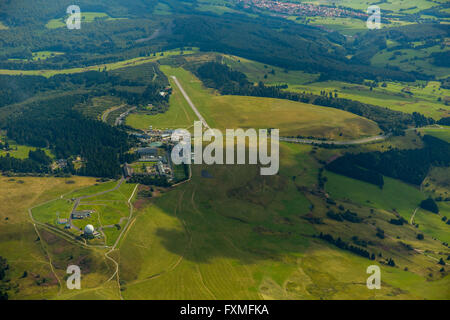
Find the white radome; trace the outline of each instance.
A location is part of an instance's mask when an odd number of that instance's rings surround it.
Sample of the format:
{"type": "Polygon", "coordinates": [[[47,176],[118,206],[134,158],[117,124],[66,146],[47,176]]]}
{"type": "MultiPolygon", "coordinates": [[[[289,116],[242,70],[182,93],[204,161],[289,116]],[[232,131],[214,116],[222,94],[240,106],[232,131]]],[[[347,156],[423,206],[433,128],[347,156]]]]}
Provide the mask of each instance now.
{"type": "Polygon", "coordinates": [[[89,224],[85,226],[84,230],[85,234],[93,234],[95,229],[94,228],[92,225],[89,224]]]}

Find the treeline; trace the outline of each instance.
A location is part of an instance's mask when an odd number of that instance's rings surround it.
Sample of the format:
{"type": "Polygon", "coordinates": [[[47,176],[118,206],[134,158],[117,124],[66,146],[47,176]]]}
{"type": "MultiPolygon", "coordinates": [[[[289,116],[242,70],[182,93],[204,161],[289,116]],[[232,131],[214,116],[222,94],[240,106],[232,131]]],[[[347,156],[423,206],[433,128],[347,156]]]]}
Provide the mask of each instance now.
{"type": "Polygon", "coordinates": [[[371,260],[375,260],[375,254],[370,254],[370,252],[366,250],[352,245],[344,241],[339,237],[335,240],[332,235],[328,234],[324,234],[321,232],[318,237],[321,239],[326,241],[332,244],[341,249],[349,251],[356,254],[360,256],[371,260]]]}
{"type": "Polygon", "coordinates": [[[345,212],[341,213],[336,213],[332,210],[330,210],[327,212],[327,216],[331,219],[341,222],[345,221],[344,220],[354,223],[360,223],[362,220],[362,218],[358,217],[357,213],[351,211],[347,209],[345,212]]]}
{"type": "Polygon", "coordinates": [[[439,208],[435,202],[432,198],[427,198],[429,199],[423,200],[420,204],[420,206],[421,208],[437,214],[439,213],[439,208]]]}
{"type": "Polygon", "coordinates": [[[6,273],[9,269],[9,265],[6,258],[3,258],[1,255],[0,257],[0,300],[8,300],[8,293],[6,292],[7,287],[3,285],[2,285],[5,280],[6,276],[6,273]]]}
{"type": "Polygon", "coordinates": [[[9,171],[21,173],[49,173],[50,171],[49,165],[52,161],[52,159],[46,155],[43,150],[39,149],[35,151],[29,150],[29,157],[25,159],[20,159],[12,157],[8,153],[4,156],[0,157],[0,171],[9,171]]]}
{"type": "MultiPolygon", "coordinates": [[[[86,160],[86,164],[76,171],[72,168],[73,173],[91,176],[114,178],[120,174],[120,160],[124,157],[130,146],[127,133],[102,122],[88,119],[72,109],[72,106],[84,100],[83,95],[74,95],[55,98],[30,104],[27,111],[9,119],[5,128],[9,138],[14,140],[19,144],[24,144],[40,148],[49,148],[57,158],[65,159],[79,155],[86,160]]],[[[41,161],[49,161],[40,152],[32,154],[30,158],[20,162],[11,158],[2,160],[5,166],[2,170],[7,170],[9,165],[11,171],[24,172],[41,172],[42,165],[37,166],[37,158],[41,161]]]]}
{"type": "Polygon", "coordinates": [[[416,185],[420,185],[427,175],[431,166],[440,166],[445,167],[450,165],[450,144],[432,136],[426,135],[423,137],[424,147],[420,149],[404,150],[398,150],[396,149],[385,152],[374,152],[354,154],[347,154],[333,161],[326,166],[327,169],[336,173],[374,184],[382,188],[383,186],[383,175],[398,179],[416,185]]]}
{"type": "Polygon", "coordinates": [[[158,176],[154,176],[143,174],[135,174],[126,182],[131,183],[137,183],[145,185],[149,185],[163,187],[170,187],[171,183],[167,181],[167,177],[158,176]]]}
{"type": "Polygon", "coordinates": [[[250,82],[245,74],[233,70],[225,64],[214,62],[207,62],[196,68],[192,66],[191,69],[202,81],[207,86],[218,90],[221,94],[228,95],[238,95],[264,97],[292,100],[326,107],[330,107],[350,112],[377,122],[381,129],[396,134],[402,134],[403,130],[410,126],[414,126],[418,127],[432,124],[435,122],[432,118],[428,118],[418,113],[408,114],[377,106],[366,104],[361,102],[337,97],[337,95],[323,93],[319,95],[304,92],[302,93],[294,93],[285,90],[287,86],[267,86],[260,82],[257,86],[250,82]]]}
{"type": "Polygon", "coordinates": [[[450,117],[443,117],[445,118],[441,118],[437,123],[441,125],[445,125],[450,126],[450,117]]]}

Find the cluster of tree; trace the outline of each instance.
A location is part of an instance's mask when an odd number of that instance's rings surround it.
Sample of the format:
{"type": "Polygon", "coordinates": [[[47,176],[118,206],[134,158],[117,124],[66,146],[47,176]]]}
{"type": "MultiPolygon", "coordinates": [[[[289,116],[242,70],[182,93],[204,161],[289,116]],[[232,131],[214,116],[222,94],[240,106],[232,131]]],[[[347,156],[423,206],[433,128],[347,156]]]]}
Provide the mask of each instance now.
{"type": "Polygon", "coordinates": [[[384,230],[378,227],[377,226],[376,232],[376,236],[381,239],[384,239],[385,238],[385,234],[384,230]]]}
{"type": "Polygon", "coordinates": [[[384,175],[416,185],[420,185],[428,173],[431,166],[441,166],[445,167],[450,165],[450,144],[432,136],[426,135],[423,137],[424,147],[420,149],[404,150],[399,150],[395,149],[385,152],[373,152],[354,154],[347,154],[333,161],[326,166],[328,170],[353,178],[374,184],[382,188],[384,183],[382,175],[384,175]]]}
{"type": "Polygon", "coordinates": [[[9,270],[9,264],[7,263],[7,259],[0,256],[0,281],[4,280],[4,279],[6,275],[6,271],[9,270]]]}
{"type": "Polygon", "coordinates": [[[7,150],[7,152],[10,148],[10,146],[8,142],[9,141],[5,141],[5,143],[0,142],[0,150],[7,150]]]}
{"type": "MultiPolygon", "coordinates": [[[[441,42],[445,37],[447,33],[445,26],[437,24],[417,24],[415,23],[403,26],[388,28],[381,30],[379,30],[375,33],[363,33],[351,43],[346,46],[347,50],[353,54],[352,59],[355,63],[370,64],[371,58],[382,50],[393,51],[403,49],[416,49],[416,42],[423,41],[426,47],[435,44],[436,41],[441,42]],[[398,45],[388,47],[386,41],[389,40],[394,41],[398,45]]],[[[413,76],[422,80],[430,79],[426,75],[414,73],[413,76]]]]}
{"type": "Polygon", "coordinates": [[[360,223],[362,220],[362,218],[358,217],[357,213],[351,211],[347,209],[345,212],[341,213],[335,213],[334,211],[330,210],[327,212],[327,216],[332,219],[341,222],[345,220],[354,223],[360,223]]]}
{"type": "Polygon", "coordinates": [[[435,201],[430,197],[430,198],[423,200],[420,204],[420,206],[421,208],[437,214],[439,213],[439,209],[435,201]]]}
{"type": "Polygon", "coordinates": [[[400,225],[400,226],[408,222],[403,218],[398,218],[400,219],[390,219],[389,223],[396,225],[400,225]]]}
{"type": "Polygon", "coordinates": [[[363,247],[367,247],[368,245],[372,245],[375,244],[371,241],[370,240],[368,241],[361,239],[358,238],[358,236],[353,236],[352,239],[353,242],[358,245],[363,247]]]}
{"type": "Polygon", "coordinates": [[[326,241],[336,246],[341,249],[349,251],[363,257],[371,260],[375,260],[375,254],[371,254],[366,250],[352,245],[344,241],[339,237],[335,240],[332,235],[328,234],[324,234],[321,232],[318,237],[321,239],[326,241]]]}
{"type": "Polygon", "coordinates": [[[448,50],[443,52],[435,52],[430,55],[430,56],[433,60],[432,61],[433,65],[440,67],[450,68],[450,62],[448,50]]]}
{"type": "Polygon", "coordinates": [[[450,126],[450,117],[443,117],[445,118],[441,118],[437,123],[441,125],[445,125],[450,126]]]}
{"type": "Polygon", "coordinates": [[[412,114],[408,114],[373,105],[366,104],[361,102],[337,97],[331,93],[327,94],[326,92],[319,95],[304,92],[302,93],[297,93],[286,91],[284,86],[266,86],[261,82],[255,85],[248,80],[245,74],[233,70],[226,65],[216,62],[208,62],[199,66],[193,70],[206,86],[216,89],[223,94],[228,95],[241,95],[285,99],[343,110],[362,116],[377,122],[381,129],[397,134],[401,134],[406,127],[412,125],[418,127],[432,124],[435,122],[432,118],[428,118],[416,112],[412,114]]]}
{"type": "Polygon", "coordinates": [[[167,178],[162,176],[154,176],[143,174],[135,174],[126,182],[131,183],[137,183],[145,185],[149,185],[163,187],[170,187],[171,183],[167,181],[167,178]]]}
{"type": "Polygon", "coordinates": [[[0,300],[8,300],[8,294],[6,291],[6,290],[5,286],[1,285],[1,284],[5,279],[7,270],[9,270],[9,265],[6,258],[4,258],[1,256],[0,255],[0,300]]]}

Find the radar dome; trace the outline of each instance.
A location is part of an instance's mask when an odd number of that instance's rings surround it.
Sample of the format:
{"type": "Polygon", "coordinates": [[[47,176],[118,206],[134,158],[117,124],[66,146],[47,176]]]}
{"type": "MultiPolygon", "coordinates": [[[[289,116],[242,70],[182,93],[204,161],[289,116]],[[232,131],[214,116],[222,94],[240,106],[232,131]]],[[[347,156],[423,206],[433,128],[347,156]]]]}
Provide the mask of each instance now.
{"type": "Polygon", "coordinates": [[[89,224],[85,226],[84,230],[85,234],[93,234],[95,229],[94,228],[92,225],[89,224]]]}

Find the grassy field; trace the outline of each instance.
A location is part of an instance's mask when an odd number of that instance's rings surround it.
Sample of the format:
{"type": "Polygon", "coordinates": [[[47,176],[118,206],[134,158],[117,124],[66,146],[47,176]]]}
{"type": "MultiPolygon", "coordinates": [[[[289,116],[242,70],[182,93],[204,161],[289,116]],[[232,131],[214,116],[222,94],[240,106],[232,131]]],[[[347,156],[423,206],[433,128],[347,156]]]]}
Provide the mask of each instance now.
{"type": "MultiPolygon", "coordinates": [[[[122,294],[125,299],[350,299],[398,299],[428,297],[445,298],[447,278],[440,276],[436,264],[424,255],[412,255],[400,247],[402,241],[421,248],[434,248],[438,245],[430,238],[422,242],[414,240],[416,232],[412,226],[404,226],[398,231],[386,221],[395,215],[382,209],[375,208],[376,216],[371,221],[369,208],[355,207],[351,204],[344,204],[348,208],[356,211],[368,221],[354,227],[348,224],[326,220],[325,224],[313,225],[304,218],[311,212],[316,216],[323,217],[326,209],[316,196],[301,191],[297,186],[312,187],[314,183],[314,169],[316,165],[309,155],[312,147],[282,144],[282,169],[277,177],[260,177],[254,166],[193,166],[193,178],[191,182],[167,193],[148,204],[140,203],[136,222],[123,241],[120,249],[122,294]],[[337,249],[310,236],[322,230],[327,232],[338,233],[346,240],[356,233],[360,238],[373,240],[385,258],[393,256],[399,267],[391,268],[383,265],[384,257],[373,262],[337,249]],[[376,292],[366,289],[365,284],[367,266],[375,263],[382,268],[383,288],[376,292]],[[381,242],[376,240],[373,223],[384,228],[390,237],[381,242]],[[432,268],[435,281],[427,281],[427,275],[432,268]],[[208,170],[210,178],[202,177],[201,170],[208,170]],[[401,240],[394,238],[397,234],[401,236],[401,240]],[[406,265],[410,271],[404,271],[406,265]]],[[[402,195],[405,208],[409,206],[407,196],[412,190],[406,189],[397,194],[402,195]]],[[[405,187],[393,181],[392,188],[405,187]]]]}
{"type": "MultiPolygon", "coordinates": [[[[37,61],[46,60],[53,57],[64,54],[63,52],[51,51],[40,51],[36,52],[33,52],[32,55],[32,61],[37,61]]],[[[7,60],[18,61],[26,61],[26,59],[16,59],[12,58],[7,60]]]]}
{"type": "MultiPolygon", "coordinates": [[[[382,10],[389,10],[398,13],[404,13],[408,14],[415,13],[422,10],[430,8],[437,5],[436,2],[428,0],[416,0],[413,2],[406,0],[391,0],[378,4],[382,10]]],[[[316,0],[315,3],[320,4],[326,4],[330,5],[334,3],[338,4],[342,6],[362,10],[367,10],[368,7],[375,4],[369,0],[343,0],[338,3],[333,0],[316,0]]]]}
{"type": "Polygon", "coordinates": [[[388,51],[385,49],[376,54],[371,60],[371,64],[374,66],[378,66],[382,67],[387,64],[398,67],[405,71],[415,71],[431,75],[434,75],[438,78],[447,78],[450,74],[450,68],[440,67],[432,65],[429,57],[431,53],[438,52],[448,51],[448,49],[441,49],[439,45],[422,49],[407,49],[395,50],[402,55],[395,56],[393,52],[388,51]],[[396,57],[392,61],[391,57],[396,57]]]}
{"type": "MultiPolygon", "coordinates": [[[[245,73],[251,82],[257,83],[261,81],[268,85],[273,85],[288,84],[288,91],[301,92],[309,92],[317,94],[324,90],[328,92],[336,92],[340,97],[389,108],[407,113],[418,112],[437,119],[450,115],[450,110],[445,104],[446,100],[450,99],[450,90],[441,88],[440,82],[436,81],[410,83],[392,82],[386,82],[385,88],[380,85],[372,90],[367,86],[337,81],[327,81],[317,82],[318,75],[304,73],[300,71],[290,71],[287,73],[282,69],[257,62],[234,56],[226,55],[222,55],[222,61],[235,70],[245,73]]],[[[215,56],[211,54],[204,54],[199,57],[189,58],[189,61],[197,62],[215,59],[215,56]]]]}
{"type": "Polygon", "coordinates": [[[315,26],[320,26],[326,29],[331,30],[335,30],[343,34],[348,35],[354,35],[357,33],[367,31],[366,22],[362,20],[353,18],[327,17],[310,17],[306,18],[306,22],[304,19],[298,20],[297,21],[298,17],[293,16],[288,19],[301,23],[306,23],[315,26]]]}
{"type": "Polygon", "coordinates": [[[286,70],[254,61],[231,55],[222,55],[222,61],[228,65],[234,70],[242,72],[246,74],[250,81],[257,83],[262,82],[268,85],[277,85],[284,84],[301,85],[316,81],[320,75],[306,73],[301,71],[290,71],[286,72],[286,70]]]}
{"type": "MultiPolygon", "coordinates": [[[[37,207],[33,208],[32,212],[34,219],[42,223],[47,223],[62,229],[65,224],[57,224],[57,218],[61,218],[68,219],[75,203],[73,199],[82,196],[87,197],[82,199],[76,210],[94,210],[90,218],[73,220],[73,224],[82,231],[86,225],[92,224],[96,230],[103,232],[103,240],[106,245],[112,246],[115,242],[120,233],[121,228],[125,226],[129,213],[128,200],[131,196],[136,185],[124,183],[116,190],[95,196],[95,194],[113,189],[117,184],[116,180],[75,191],[66,195],[37,207]]],[[[75,234],[80,234],[75,230],[69,230],[75,234]]]]}
{"type": "Polygon", "coordinates": [[[420,83],[412,84],[393,82],[387,82],[385,87],[380,86],[371,90],[367,86],[336,81],[327,81],[323,82],[317,82],[306,85],[290,85],[287,90],[297,92],[310,92],[318,94],[323,90],[330,92],[336,92],[340,97],[380,106],[407,113],[418,112],[437,119],[450,115],[450,111],[444,102],[450,95],[450,90],[441,88],[439,82],[431,81],[424,85],[420,83]],[[439,97],[442,101],[437,101],[439,97]]]}
{"type": "MultiPolygon", "coordinates": [[[[44,253],[39,251],[39,246],[23,212],[21,227],[28,226],[28,233],[20,234],[23,243],[20,252],[5,251],[14,271],[11,279],[19,284],[19,291],[13,297],[31,297],[61,299],[119,299],[119,293],[125,299],[394,299],[446,298],[448,278],[438,273],[439,266],[428,255],[408,252],[401,243],[407,243],[438,258],[439,243],[431,238],[446,239],[445,224],[441,221],[424,221],[422,215],[427,219],[436,218],[419,212],[420,226],[418,230],[411,226],[392,226],[387,221],[394,216],[393,207],[402,215],[406,215],[424,195],[417,189],[388,178],[384,191],[327,172],[327,190],[336,201],[365,219],[358,225],[326,219],[327,208],[322,196],[308,190],[315,190],[319,165],[315,159],[313,146],[281,143],[280,147],[281,157],[280,175],[261,177],[257,166],[193,166],[193,177],[191,181],[174,189],[160,192],[156,197],[134,200],[135,215],[117,250],[112,255],[120,266],[120,292],[116,281],[107,282],[114,268],[104,257],[100,249],[83,249],[42,230],[41,237],[56,273],[52,274],[44,253]],[[321,232],[338,234],[347,242],[354,235],[374,243],[367,249],[384,254],[373,262],[335,247],[312,236],[321,232]],[[69,258],[81,259],[83,267],[82,291],[74,292],[58,286],[58,280],[63,281],[65,267],[69,258]],[[365,288],[366,269],[369,264],[380,265],[382,272],[382,289],[375,291],[365,288]],[[24,270],[29,270],[47,280],[48,286],[37,285],[35,278],[19,279],[24,270]],[[374,236],[376,227],[383,228],[387,236],[383,241],[374,236]],[[385,267],[384,260],[393,256],[398,267],[385,267]],[[25,249],[39,259],[25,260],[25,249]],[[425,240],[415,240],[416,232],[425,233],[425,240]],[[323,223],[317,224],[308,220],[312,216],[320,219],[323,223]],[[440,229],[433,227],[437,222],[441,222],[440,229]],[[203,176],[202,171],[208,171],[208,177],[203,176]]],[[[131,184],[124,184],[116,191],[84,199],[79,209],[95,209],[90,222],[99,228],[117,222],[118,218],[127,216],[128,208],[124,203],[135,187],[131,184]]],[[[44,206],[58,208],[65,207],[65,201],[76,196],[88,195],[107,190],[116,185],[114,181],[80,189],[81,183],[94,184],[95,180],[87,178],[74,178],[76,184],[66,184],[67,179],[50,179],[43,196],[36,198],[33,203],[60,198],[44,206]],[[79,189],[66,195],[61,200],[60,194],[71,189],[79,189]]],[[[121,230],[114,228],[103,228],[107,244],[112,244],[121,230]]],[[[23,185],[5,178],[0,183],[9,190],[14,186],[22,190],[23,185]]],[[[24,178],[26,184],[36,181],[29,189],[44,187],[41,178],[24,178]]],[[[0,237],[10,239],[9,229],[13,221],[7,220],[0,237]]],[[[1,246],[12,242],[2,241],[1,246]]],[[[46,215],[52,210],[43,210],[46,215]]]]}
{"type": "MultiPolygon", "coordinates": [[[[134,58],[122,61],[112,63],[97,65],[81,68],[74,68],[55,70],[8,70],[4,69],[0,70],[0,74],[19,75],[40,75],[48,78],[54,75],[59,74],[66,74],[79,73],[89,71],[100,71],[105,69],[108,70],[114,70],[127,67],[141,65],[150,62],[159,60],[160,58],[175,55],[180,55],[182,51],[178,50],[169,50],[171,51],[158,52],[155,56],[143,57],[134,58]]],[[[182,54],[190,54],[194,52],[185,50],[182,54]]]]}
{"type": "MultiPolygon", "coordinates": [[[[51,245],[50,238],[44,237],[42,229],[40,241],[35,230],[29,220],[27,209],[35,205],[48,201],[77,188],[82,188],[95,183],[95,179],[83,177],[61,178],[48,178],[18,177],[14,178],[0,177],[0,248],[1,256],[7,258],[11,271],[7,274],[11,282],[16,288],[8,293],[12,299],[48,299],[54,297],[58,294],[58,283],[48,263],[48,250],[51,245]],[[23,277],[24,270],[28,273],[28,277],[23,277]],[[46,278],[46,283],[41,282],[46,278]]],[[[79,249],[72,248],[73,257],[78,258],[79,249]]],[[[66,266],[59,265],[60,271],[59,275],[61,279],[66,266]]],[[[71,248],[68,246],[60,249],[60,253],[71,248]]],[[[58,258],[52,256],[56,261],[58,258]]]]}
{"type": "MultiPolygon", "coordinates": [[[[340,110],[310,105],[286,100],[252,97],[230,96],[221,96],[216,94],[211,90],[204,88],[201,82],[189,72],[181,68],[172,68],[164,65],[161,69],[168,76],[175,75],[194,103],[211,127],[222,129],[231,128],[279,128],[281,135],[294,135],[313,136],[340,139],[374,135],[378,134],[380,130],[374,122],[340,110]]],[[[188,108],[184,102],[173,99],[171,106],[176,106],[172,110],[170,115],[166,113],[162,115],[141,117],[138,113],[127,118],[127,125],[139,128],[146,128],[150,125],[161,127],[167,126],[173,119],[173,113],[186,120],[185,126],[192,124],[192,117],[183,111],[188,108]]],[[[176,92],[175,98],[182,98],[176,92]]]]}
{"type": "Polygon", "coordinates": [[[419,189],[388,177],[384,177],[385,183],[383,189],[371,184],[332,173],[327,171],[326,175],[328,179],[326,186],[326,190],[330,193],[331,197],[365,206],[382,209],[393,212],[394,210],[408,221],[415,208],[427,197],[419,189]]]}
{"type": "Polygon", "coordinates": [[[440,128],[427,128],[419,129],[419,130],[421,133],[431,135],[438,138],[448,142],[450,143],[450,127],[448,126],[440,126],[440,128]]]}
{"type": "Polygon", "coordinates": [[[433,167],[430,171],[426,179],[423,181],[422,186],[425,191],[433,196],[433,198],[440,197],[444,199],[450,197],[450,168],[446,167],[433,167]]]}
{"type": "MultiPolygon", "coordinates": [[[[108,14],[101,12],[81,12],[81,25],[84,23],[89,23],[95,21],[96,19],[105,20],[116,20],[115,18],[111,18],[108,14]]],[[[51,29],[66,27],[66,17],[62,17],[64,18],[53,19],[47,22],[46,27],[46,28],[51,29]]]]}
{"type": "Polygon", "coordinates": [[[169,74],[171,70],[166,66],[161,66],[161,70],[167,74],[173,91],[169,101],[170,105],[169,109],[164,114],[150,115],[139,113],[134,113],[129,115],[126,120],[126,124],[133,127],[141,129],[148,129],[150,125],[156,128],[170,128],[174,129],[181,128],[187,128],[193,125],[193,122],[197,119],[194,113],[186,101],[178,88],[169,74]]]}
{"type": "MultiPolygon", "coordinates": [[[[15,141],[8,139],[4,136],[0,136],[0,142],[5,142],[6,140],[9,144],[11,150],[5,151],[7,150],[0,150],[0,156],[6,156],[6,154],[8,154],[12,157],[22,159],[28,158],[29,151],[35,151],[37,148],[29,146],[21,145],[17,144],[15,141]]],[[[49,149],[44,149],[44,150],[49,157],[54,158],[54,156],[49,149]]]]}

